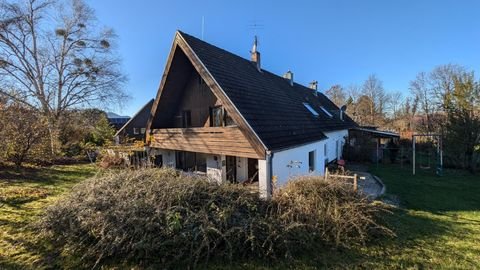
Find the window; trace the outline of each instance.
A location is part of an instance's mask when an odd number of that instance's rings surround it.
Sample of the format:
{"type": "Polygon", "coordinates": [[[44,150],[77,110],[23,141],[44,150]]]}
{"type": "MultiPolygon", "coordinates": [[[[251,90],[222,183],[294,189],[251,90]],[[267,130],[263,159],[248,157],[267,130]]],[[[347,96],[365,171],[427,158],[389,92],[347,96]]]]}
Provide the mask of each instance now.
{"type": "Polygon", "coordinates": [[[140,130],[141,134],[145,134],[146,130],[146,128],[141,128],[140,130]]]}
{"type": "Polygon", "coordinates": [[[317,117],[319,116],[318,112],[313,109],[310,104],[306,103],[303,103],[303,104],[305,107],[306,108],[315,116],[317,117]]]}
{"type": "Polygon", "coordinates": [[[328,162],[328,154],[327,143],[325,143],[324,146],[324,150],[325,164],[329,163],[328,162]]]}
{"type": "Polygon", "coordinates": [[[186,110],[182,112],[182,127],[184,128],[188,128],[192,126],[191,119],[191,112],[190,110],[186,110]]]}
{"type": "Polygon", "coordinates": [[[315,151],[310,151],[308,154],[308,160],[309,168],[309,172],[311,172],[315,171],[315,151]]]}
{"type": "Polygon", "coordinates": [[[223,110],[221,106],[216,106],[218,107],[212,107],[210,110],[210,123],[212,127],[219,127],[223,126],[223,110]]]}
{"type": "Polygon", "coordinates": [[[224,109],[225,126],[230,126],[235,125],[235,124],[232,118],[228,115],[226,111],[224,109]]]}
{"type": "Polygon", "coordinates": [[[140,134],[140,129],[138,128],[133,128],[133,134],[136,135],[140,134]]]}
{"type": "Polygon", "coordinates": [[[320,108],[325,114],[331,118],[334,116],[327,110],[322,106],[320,108]]]}

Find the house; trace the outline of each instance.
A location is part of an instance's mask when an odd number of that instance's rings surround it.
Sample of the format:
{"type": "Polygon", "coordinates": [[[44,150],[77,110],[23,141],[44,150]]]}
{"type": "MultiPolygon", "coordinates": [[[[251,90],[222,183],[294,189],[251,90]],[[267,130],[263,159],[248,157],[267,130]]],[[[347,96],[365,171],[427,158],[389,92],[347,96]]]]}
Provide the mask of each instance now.
{"type": "Polygon", "coordinates": [[[109,124],[115,128],[115,130],[118,130],[128,122],[130,118],[129,116],[121,116],[115,113],[111,112],[107,112],[107,118],[109,122],[109,124]]]}
{"type": "Polygon", "coordinates": [[[124,143],[131,140],[138,141],[145,141],[145,137],[147,122],[150,116],[150,113],[155,99],[152,99],[144,105],[141,109],[120,128],[115,135],[116,140],[120,143],[124,143]]]}
{"type": "Polygon", "coordinates": [[[272,184],[279,185],[286,183],[291,176],[308,174],[323,175],[325,164],[341,157],[342,149],[349,129],[358,125],[324,95],[317,91],[317,82],[312,82],[308,88],[294,81],[293,73],[289,71],[283,76],[276,75],[262,68],[260,55],[255,39],[250,60],[241,57],[182,32],[178,31],[175,36],[147,127],[149,150],[159,164],[204,174],[214,181],[223,181],[250,183],[258,186],[261,195],[267,197],[271,194],[272,184]]]}

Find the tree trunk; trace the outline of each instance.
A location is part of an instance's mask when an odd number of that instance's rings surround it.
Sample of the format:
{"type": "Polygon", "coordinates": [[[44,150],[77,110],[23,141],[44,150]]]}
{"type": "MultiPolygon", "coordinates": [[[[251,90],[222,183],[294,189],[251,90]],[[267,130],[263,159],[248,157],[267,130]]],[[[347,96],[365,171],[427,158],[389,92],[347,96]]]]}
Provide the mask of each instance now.
{"type": "Polygon", "coordinates": [[[50,142],[50,148],[52,157],[53,157],[57,156],[60,152],[60,130],[59,119],[56,119],[56,117],[48,117],[47,121],[48,123],[48,130],[50,142]]]}

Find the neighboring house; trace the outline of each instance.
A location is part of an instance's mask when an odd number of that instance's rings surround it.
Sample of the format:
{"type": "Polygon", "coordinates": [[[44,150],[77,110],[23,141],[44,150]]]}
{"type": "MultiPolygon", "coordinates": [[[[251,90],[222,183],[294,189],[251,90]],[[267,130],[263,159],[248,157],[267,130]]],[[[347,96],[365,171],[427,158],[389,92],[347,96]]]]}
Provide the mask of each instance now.
{"type": "Polygon", "coordinates": [[[121,116],[115,113],[111,112],[107,112],[107,117],[110,124],[111,125],[116,129],[114,130],[118,130],[123,126],[129,121],[130,117],[126,116],[121,116]]]}
{"type": "Polygon", "coordinates": [[[124,143],[131,140],[141,141],[145,141],[145,137],[147,123],[150,116],[151,111],[153,103],[154,103],[154,99],[152,99],[147,103],[131,118],[119,129],[115,135],[116,139],[119,143],[124,143]]]}
{"type": "Polygon", "coordinates": [[[287,182],[291,176],[308,174],[323,175],[326,163],[341,158],[342,148],[348,135],[348,129],[358,125],[324,95],[317,91],[315,81],[308,88],[293,81],[293,73],[289,71],[282,77],[261,68],[260,55],[254,42],[250,61],[184,33],[178,31],[175,36],[158,92],[147,127],[150,153],[155,156],[157,163],[185,170],[206,174],[209,178],[219,182],[252,182],[258,185],[261,195],[266,197],[271,194],[272,182],[281,185],[287,182]]]}

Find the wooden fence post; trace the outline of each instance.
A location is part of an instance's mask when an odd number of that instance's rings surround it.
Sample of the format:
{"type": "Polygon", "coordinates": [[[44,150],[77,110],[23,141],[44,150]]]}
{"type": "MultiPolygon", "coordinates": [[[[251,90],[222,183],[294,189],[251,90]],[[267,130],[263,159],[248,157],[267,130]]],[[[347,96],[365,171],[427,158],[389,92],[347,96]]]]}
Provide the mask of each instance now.
{"type": "Polygon", "coordinates": [[[357,189],[357,178],[358,178],[357,174],[354,174],[354,180],[353,178],[354,182],[354,190],[356,193],[357,189]]]}
{"type": "Polygon", "coordinates": [[[328,167],[325,167],[325,180],[328,180],[328,176],[329,172],[328,171],[328,167]]]}

